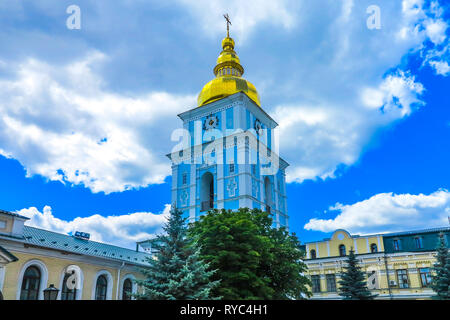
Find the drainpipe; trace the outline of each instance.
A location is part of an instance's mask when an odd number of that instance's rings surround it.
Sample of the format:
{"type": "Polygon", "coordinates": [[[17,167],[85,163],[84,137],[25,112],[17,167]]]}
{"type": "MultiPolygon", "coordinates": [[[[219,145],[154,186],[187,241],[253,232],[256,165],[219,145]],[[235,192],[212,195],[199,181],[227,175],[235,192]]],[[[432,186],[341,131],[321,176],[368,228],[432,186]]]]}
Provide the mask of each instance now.
{"type": "Polygon", "coordinates": [[[118,270],[117,276],[116,289],[116,300],[119,300],[119,292],[120,280],[121,270],[124,266],[125,264],[123,261],[122,264],[118,270]]]}
{"type": "Polygon", "coordinates": [[[391,300],[393,300],[392,290],[390,284],[389,275],[389,271],[388,266],[386,253],[384,253],[385,270],[386,274],[387,283],[389,295],[391,300]]]}

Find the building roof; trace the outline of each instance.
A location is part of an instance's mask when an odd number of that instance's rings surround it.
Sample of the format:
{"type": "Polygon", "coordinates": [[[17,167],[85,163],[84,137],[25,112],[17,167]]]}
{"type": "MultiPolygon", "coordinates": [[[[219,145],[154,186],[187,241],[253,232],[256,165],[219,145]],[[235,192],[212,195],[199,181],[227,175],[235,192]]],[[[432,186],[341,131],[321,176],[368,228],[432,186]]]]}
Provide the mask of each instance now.
{"type": "Polygon", "coordinates": [[[11,253],[7,250],[1,246],[0,247],[0,254],[4,255],[5,256],[12,262],[18,261],[18,258],[16,257],[11,253]]]}
{"type": "Polygon", "coordinates": [[[433,228],[418,230],[409,231],[390,233],[384,234],[383,237],[390,237],[395,236],[410,235],[428,233],[443,232],[450,231],[450,227],[440,227],[438,228],[433,228]]]}
{"type": "Polygon", "coordinates": [[[0,209],[0,214],[3,214],[11,216],[20,218],[24,219],[29,220],[29,218],[24,216],[20,215],[19,214],[6,211],[0,209]]]}
{"type": "Polygon", "coordinates": [[[71,236],[46,230],[28,226],[24,226],[23,234],[24,238],[20,240],[31,245],[59,250],[72,253],[110,259],[132,264],[145,266],[148,265],[146,257],[150,257],[149,253],[139,252],[133,250],[94,241],[81,239],[71,236]]]}

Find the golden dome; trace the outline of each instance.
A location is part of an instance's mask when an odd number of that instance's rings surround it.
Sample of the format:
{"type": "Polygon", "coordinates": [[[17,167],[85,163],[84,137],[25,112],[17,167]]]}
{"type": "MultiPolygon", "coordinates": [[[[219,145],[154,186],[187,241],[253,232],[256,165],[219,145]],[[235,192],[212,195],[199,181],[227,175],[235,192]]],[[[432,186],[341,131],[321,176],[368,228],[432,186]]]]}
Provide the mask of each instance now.
{"type": "Polygon", "coordinates": [[[261,106],[258,93],[254,85],[243,78],[244,68],[241,66],[239,58],[234,50],[234,40],[228,36],[222,40],[222,46],[223,50],[217,59],[217,63],[213,70],[214,74],[216,77],[204,86],[198,97],[198,105],[199,107],[226,97],[239,92],[243,92],[253,101],[259,106],[261,106]]]}

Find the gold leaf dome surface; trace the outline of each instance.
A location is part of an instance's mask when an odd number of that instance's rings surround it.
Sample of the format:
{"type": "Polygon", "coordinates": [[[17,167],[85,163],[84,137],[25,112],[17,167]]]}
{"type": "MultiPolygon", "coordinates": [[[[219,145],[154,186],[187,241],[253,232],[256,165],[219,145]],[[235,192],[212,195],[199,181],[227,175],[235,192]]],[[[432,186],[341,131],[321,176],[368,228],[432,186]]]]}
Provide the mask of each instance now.
{"type": "Polygon", "coordinates": [[[222,44],[223,51],[220,53],[213,71],[216,77],[204,86],[198,97],[198,105],[199,107],[226,97],[239,92],[243,92],[253,101],[259,106],[261,106],[258,93],[254,85],[242,77],[244,69],[240,63],[239,58],[234,50],[234,40],[227,35],[227,37],[223,39],[222,44]]]}

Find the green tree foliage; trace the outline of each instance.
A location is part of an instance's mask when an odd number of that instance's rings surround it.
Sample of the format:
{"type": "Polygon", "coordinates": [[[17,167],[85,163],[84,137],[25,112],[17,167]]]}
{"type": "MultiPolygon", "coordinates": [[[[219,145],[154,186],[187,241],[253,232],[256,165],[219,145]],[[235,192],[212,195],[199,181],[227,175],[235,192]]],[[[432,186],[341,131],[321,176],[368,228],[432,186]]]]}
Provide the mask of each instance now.
{"type": "Polygon", "coordinates": [[[437,249],[437,261],[434,265],[434,273],[432,276],[431,288],[436,292],[436,299],[445,300],[450,300],[450,256],[448,247],[447,247],[444,234],[441,233],[440,236],[439,245],[437,249]]]}
{"type": "Polygon", "coordinates": [[[344,297],[344,300],[370,300],[374,299],[377,295],[372,294],[367,287],[366,282],[365,275],[362,271],[355,256],[353,248],[352,248],[348,257],[347,262],[347,266],[343,268],[346,270],[341,275],[341,279],[339,282],[340,285],[339,290],[339,295],[344,297]]]}
{"type": "Polygon", "coordinates": [[[300,249],[300,244],[295,234],[289,234],[284,228],[276,229],[272,228],[273,221],[269,214],[257,209],[242,208],[236,211],[226,210],[212,210],[198,221],[191,225],[189,232],[190,237],[200,243],[202,258],[209,263],[217,271],[211,279],[221,279],[219,286],[214,290],[215,294],[226,299],[299,299],[311,295],[307,287],[310,283],[309,279],[302,274],[306,271],[306,266],[302,261],[303,253],[300,249]]]}
{"type": "Polygon", "coordinates": [[[210,281],[210,277],[214,274],[215,271],[208,271],[210,264],[203,262],[200,258],[200,251],[196,244],[187,239],[187,230],[186,219],[182,217],[182,212],[176,208],[172,208],[169,219],[164,227],[165,234],[157,236],[155,248],[158,252],[153,258],[147,258],[149,266],[141,270],[145,277],[143,280],[136,280],[136,283],[144,289],[143,292],[135,295],[136,299],[149,300],[206,300],[211,299],[211,290],[215,288],[219,283],[219,281],[210,281]]]}

